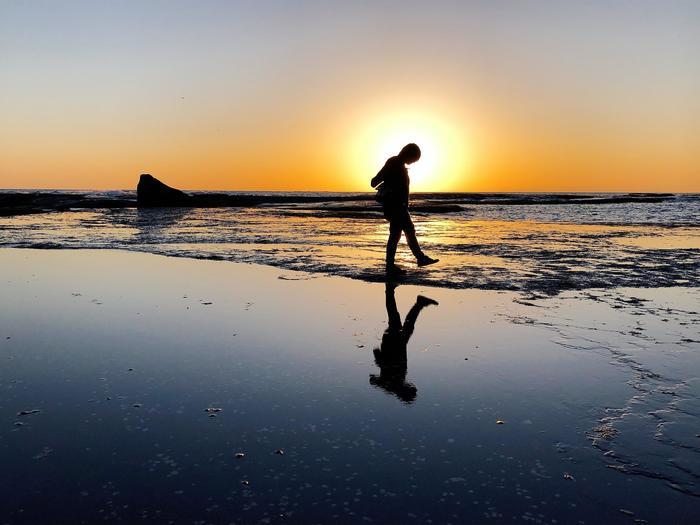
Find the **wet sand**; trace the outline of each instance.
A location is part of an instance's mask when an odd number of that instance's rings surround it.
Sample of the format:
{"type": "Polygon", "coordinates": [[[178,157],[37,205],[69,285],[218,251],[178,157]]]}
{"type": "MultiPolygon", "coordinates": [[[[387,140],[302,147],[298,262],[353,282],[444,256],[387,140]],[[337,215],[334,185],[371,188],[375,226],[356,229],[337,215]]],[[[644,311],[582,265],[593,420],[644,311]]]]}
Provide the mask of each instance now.
{"type": "MultiPolygon", "coordinates": [[[[403,279],[404,284],[453,288],[521,291],[537,295],[556,295],[565,290],[580,290],[594,288],[700,286],[700,230],[696,217],[700,216],[700,201],[664,203],[656,216],[652,203],[631,208],[604,206],[498,206],[490,214],[488,205],[478,208],[484,219],[470,213],[446,215],[414,214],[416,228],[423,250],[440,258],[440,265],[411,272],[403,279]],[[628,222],[619,221],[628,212],[628,222]]],[[[304,214],[284,207],[210,209],[172,208],[67,211],[0,218],[0,248],[89,249],[121,249],[172,256],[268,265],[293,270],[379,282],[384,280],[384,261],[388,224],[381,215],[350,220],[319,211],[304,214]]],[[[397,264],[414,269],[414,259],[402,242],[397,254],[397,264]]]]}
{"type": "Polygon", "coordinates": [[[1,250],[2,292],[0,299],[0,523],[582,523],[696,523],[700,512],[700,321],[698,288],[588,289],[540,299],[509,292],[404,286],[388,290],[380,284],[245,264],[177,258],[112,250],[1,250]],[[386,333],[388,318],[399,313],[401,328],[386,333]]]}

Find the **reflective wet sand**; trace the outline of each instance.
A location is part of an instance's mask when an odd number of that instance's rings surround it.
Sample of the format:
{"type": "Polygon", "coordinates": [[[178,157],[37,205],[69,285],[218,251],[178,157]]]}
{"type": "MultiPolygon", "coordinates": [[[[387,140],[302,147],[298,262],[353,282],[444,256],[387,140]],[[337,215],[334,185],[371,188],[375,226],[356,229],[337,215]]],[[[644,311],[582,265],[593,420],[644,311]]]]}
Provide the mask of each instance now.
{"type": "Polygon", "coordinates": [[[529,523],[691,523],[700,512],[697,429],[700,413],[698,288],[608,289],[563,292],[553,298],[524,297],[521,293],[384,285],[261,266],[172,258],[110,250],[0,250],[3,292],[0,298],[0,444],[2,522],[51,523],[203,523],[529,523]],[[390,331],[389,319],[398,313],[401,332],[390,331]]]}

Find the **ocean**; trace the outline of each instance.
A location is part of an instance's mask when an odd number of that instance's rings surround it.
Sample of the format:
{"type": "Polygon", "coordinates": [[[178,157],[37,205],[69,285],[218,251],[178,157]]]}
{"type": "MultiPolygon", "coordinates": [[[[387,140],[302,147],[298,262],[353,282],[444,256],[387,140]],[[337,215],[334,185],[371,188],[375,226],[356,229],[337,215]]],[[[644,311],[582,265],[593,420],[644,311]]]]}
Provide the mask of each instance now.
{"type": "MultiPolygon", "coordinates": [[[[403,240],[396,260],[408,271],[405,283],[444,287],[514,290],[530,294],[554,295],[564,290],[622,287],[698,286],[700,282],[700,194],[445,193],[414,195],[411,210],[423,250],[441,262],[433,267],[417,269],[403,240]]],[[[129,250],[173,256],[264,264],[308,273],[338,275],[370,281],[382,281],[384,252],[388,226],[371,194],[326,193],[216,192],[221,199],[246,205],[208,208],[164,208],[136,209],[134,191],[6,191],[0,192],[0,246],[35,248],[104,248],[129,250]]]]}

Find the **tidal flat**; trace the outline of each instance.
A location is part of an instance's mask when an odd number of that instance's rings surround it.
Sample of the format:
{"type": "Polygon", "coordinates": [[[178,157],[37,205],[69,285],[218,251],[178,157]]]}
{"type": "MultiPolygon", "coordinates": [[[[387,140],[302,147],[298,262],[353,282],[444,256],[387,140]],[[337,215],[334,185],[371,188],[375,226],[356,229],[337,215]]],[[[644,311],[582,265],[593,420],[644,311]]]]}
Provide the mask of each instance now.
{"type": "Polygon", "coordinates": [[[700,292],[697,287],[588,289],[567,291],[551,297],[508,291],[397,286],[229,261],[197,260],[115,250],[45,250],[0,248],[2,291],[0,303],[0,524],[142,523],[417,523],[692,524],[700,517],[700,292]]]}

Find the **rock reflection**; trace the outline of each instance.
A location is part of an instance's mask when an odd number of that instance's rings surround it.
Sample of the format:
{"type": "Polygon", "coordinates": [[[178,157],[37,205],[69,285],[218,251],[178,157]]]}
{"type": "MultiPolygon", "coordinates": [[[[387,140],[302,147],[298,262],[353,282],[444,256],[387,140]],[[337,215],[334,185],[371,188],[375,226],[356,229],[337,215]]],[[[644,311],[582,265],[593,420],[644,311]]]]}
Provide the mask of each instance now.
{"type": "Polygon", "coordinates": [[[164,208],[140,208],[136,210],[135,217],[133,224],[137,228],[136,237],[137,242],[146,243],[155,243],[162,242],[162,238],[167,230],[178,227],[186,218],[190,212],[190,208],[164,208]]]}
{"type": "Polygon", "coordinates": [[[387,392],[407,404],[414,402],[417,396],[417,387],[407,380],[407,345],[415,328],[415,324],[422,309],[430,305],[438,305],[437,301],[418,294],[415,302],[402,323],[400,314],[396,304],[395,293],[396,283],[387,281],[385,291],[386,307],[388,319],[388,326],[382,337],[381,346],[373,350],[376,365],[381,369],[379,375],[371,374],[369,380],[370,384],[387,392]]]}

